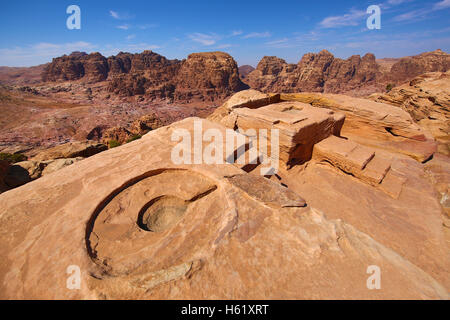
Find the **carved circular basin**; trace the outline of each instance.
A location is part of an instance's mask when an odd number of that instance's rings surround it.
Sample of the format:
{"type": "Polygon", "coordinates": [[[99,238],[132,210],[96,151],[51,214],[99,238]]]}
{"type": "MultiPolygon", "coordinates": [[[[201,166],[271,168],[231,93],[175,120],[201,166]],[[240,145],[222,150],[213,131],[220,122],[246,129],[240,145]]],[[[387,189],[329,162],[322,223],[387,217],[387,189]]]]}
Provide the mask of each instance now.
{"type": "Polygon", "coordinates": [[[225,201],[221,194],[217,192],[217,185],[213,180],[190,170],[161,169],[136,178],[112,192],[98,207],[92,216],[86,231],[86,243],[88,252],[91,258],[100,269],[99,273],[112,276],[140,274],[146,270],[182,263],[196,252],[202,243],[207,243],[218,232],[214,226],[221,227],[215,221],[219,221],[221,214],[220,208],[225,206],[225,201]]]}
{"type": "Polygon", "coordinates": [[[177,197],[171,196],[164,196],[152,200],[149,204],[144,207],[139,216],[138,224],[140,228],[146,231],[157,232],[163,232],[175,225],[179,221],[182,219],[188,207],[188,202],[177,197]]]}

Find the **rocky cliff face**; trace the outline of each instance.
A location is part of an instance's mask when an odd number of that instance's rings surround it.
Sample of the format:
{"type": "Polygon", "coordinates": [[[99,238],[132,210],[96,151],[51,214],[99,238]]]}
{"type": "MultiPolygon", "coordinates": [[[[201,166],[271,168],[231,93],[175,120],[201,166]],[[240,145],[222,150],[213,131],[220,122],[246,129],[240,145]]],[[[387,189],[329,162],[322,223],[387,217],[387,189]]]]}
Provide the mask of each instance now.
{"type": "Polygon", "coordinates": [[[390,71],[390,79],[397,83],[401,82],[405,82],[410,80],[415,77],[428,72],[445,72],[450,69],[450,55],[446,53],[441,50],[436,50],[436,51],[424,53],[416,56],[402,58],[396,63],[392,67],[390,71]]]}
{"type": "Polygon", "coordinates": [[[410,80],[416,76],[425,72],[438,71],[444,72],[450,68],[450,55],[440,50],[422,54],[418,56],[404,58],[395,63],[389,70],[377,63],[374,55],[369,53],[362,57],[355,55],[345,60],[334,57],[330,52],[324,50],[317,54],[309,53],[304,55],[297,65],[287,63],[282,59],[275,57],[264,57],[257,66],[256,70],[250,73],[247,81],[251,88],[268,92],[314,92],[337,93],[348,93],[358,91],[363,95],[372,92],[383,90],[388,83],[397,84],[410,80]]]}
{"type": "Polygon", "coordinates": [[[210,52],[208,53],[196,53],[189,55],[188,59],[183,62],[179,71],[174,80],[175,88],[175,98],[178,100],[189,100],[193,98],[214,100],[214,96],[225,97],[233,93],[247,88],[240,79],[237,64],[229,54],[221,52],[210,52]]]}
{"type": "Polygon", "coordinates": [[[241,82],[237,65],[233,58],[228,54],[221,52],[198,53],[192,54],[184,61],[171,60],[151,51],[145,51],[140,54],[120,53],[107,59],[98,53],[89,54],[81,53],[75,53],[55,59],[45,69],[42,75],[43,81],[62,81],[83,79],[89,82],[96,82],[110,80],[107,86],[107,90],[116,94],[123,96],[145,95],[152,99],[190,100],[194,99],[212,101],[217,98],[224,98],[235,92],[246,88],[246,85],[241,82]]]}
{"type": "Polygon", "coordinates": [[[99,53],[88,54],[80,52],[75,52],[68,56],[66,55],[53,59],[52,63],[46,66],[42,74],[42,80],[45,82],[51,82],[73,80],[77,80],[83,78],[90,82],[94,82],[106,80],[109,69],[107,59],[99,53]]]}

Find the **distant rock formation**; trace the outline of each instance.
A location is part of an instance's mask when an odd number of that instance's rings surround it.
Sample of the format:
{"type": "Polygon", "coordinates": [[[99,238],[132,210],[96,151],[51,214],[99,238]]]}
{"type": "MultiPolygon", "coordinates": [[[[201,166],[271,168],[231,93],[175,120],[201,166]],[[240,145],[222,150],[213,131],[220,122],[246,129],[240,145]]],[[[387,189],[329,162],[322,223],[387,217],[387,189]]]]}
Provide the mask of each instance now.
{"type": "Polygon", "coordinates": [[[42,75],[42,80],[46,82],[66,81],[83,79],[89,82],[96,82],[110,80],[106,90],[122,96],[145,95],[152,99],[188,100],[195,99],[205,101],[213,101],[218,98],[222,99],[240,90],[248,88],[240,79],[237,65],[231,55],[221,52],[193,53],[185,60],[171,60],[151,51],[145,51],[141,54],[119,53],[118,55],[107,58],[98,53],[87,54],[77,52],[67,56],[56,58],[45,69],[42,75]]]}
{"type": "Polygon", "coordinates": [[[46,66],[42,74],[42,80],[45,82],[49,81],[53,82],[60,81],[77,80],[83,78],[90,82],[94,82],[106,80],[109,68],[107,59],[97,52],[96,53],[88,54],[79,52],[75,52],[68,56],[66,55],[58,58],[54,58],[52,62],[46,66]]]}
{"type": "Polygon", "coordinates": [[[235,61],[229,54],[221,52],[209,52],[207,53],[195,53],[188,56],[187,60],[183,61],[182,65],[174,81],[176,89],[174,94],[176,100],[189,100],[193,98],[206,99],[213,101],[215,97],[225,97],[237,92],[248,88],[240,79],[237,65],[235,61]]]}
{"type": "Polygon", "coordinates": [[[408,81],[415,77],[428,72],[445,72],[450,70],[450,54],[446,53],[439,49],[432,52],[423,53],[419,55],[410,57],[405,57],[401,59],[393,65],[390,71],[390,79],[396,83],[400,83],[408,81]]]}
{"type": "Polygon", "coordinates": [[[298,92],[350,93],[357,95],[364,95],[378,91],[383,91],[387,83],[398,84],[407,81],[425,72],[439,71],[444,72],[450,69],[450,55],[440,50],[422,54],[417,56],[403,58],[389,66],[388,60],[379,65],[374,55],[369,53],[362,57],[355,55],[345,60],[336,58],[326,49],[317,54],[311,53],[305,54],[298,64],[289,64],[282,59],[272,56],[266,56],[259,63],[256,69],[248,75],[247,83],[253,88],[265,92],[283,92],[287,93],[298,92]]]}
{"type": "Polygon", "coordinates": [[[248,74],[255,70],[256,69],[252,66],[248,65],[243,65],[239,67],[239,73],[240,77],[242,80],[247,78],[248,74]]]}

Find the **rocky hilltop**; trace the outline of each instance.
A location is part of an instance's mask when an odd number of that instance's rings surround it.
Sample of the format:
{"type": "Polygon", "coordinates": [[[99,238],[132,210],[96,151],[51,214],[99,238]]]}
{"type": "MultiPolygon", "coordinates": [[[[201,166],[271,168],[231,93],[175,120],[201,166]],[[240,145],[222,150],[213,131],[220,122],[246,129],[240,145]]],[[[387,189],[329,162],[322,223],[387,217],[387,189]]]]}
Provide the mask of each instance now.
{"type": "Polygon", "coordinates": [[[248,65],[243,65],[239,67],[239,74],[241,78],[242,79],[246,79],[248,75],[249,74],[256,69],[252,66],[248,65]]]}
{"type": "Polygon", "coordinates": [[[369,53],[362,57],[355,55],[345,60],[334,57],[327,49],[316,54],[312,53],[305,54],[297,64],[288,64],[285,60],[272,56],[266,56],[259,63],[256,69],[248,75],[247,83],[252,88],[266,92],[310,92],[343,93],[354,95],[365,95],[379,91],[384,91],[387,84],[395,85],[409,80],[423,73],[439,71],[444,72],[450,69],[450,55],[440,50],[422,54],[417,56],[403,58],[387,67],[387,60],[379,64],[374,55],[369,53]]]}
{"type": "Polygon", "coordinates": [[[99,52],[90,54],[75,52],[68,56],[56,58],[46,67],[42,74],[42,81],[49,82],[80,80],[92,83],[108,80],[107,90],[122,96],[144,95],[151,99],[190,100],[213,101],[217,99],[222,99],[237,91],[247,88],[245,84],[241,82],[237,65],[231,56],[222,52],[195,53],[190,55],[184,60],[169,60],[162,56],[151,51],[145,51],[140,54],[120,53],[105,59],[99,52]]]}
{"type": "MultiPolygon", "coordinates": [[[[141,139],[81,160],[20,187],[0,194],[0,298],[7,299],[448,299],[450,286],[450,258],[448,224],[448,188],[440,194],[435,191],[436,184],[449,186],[450,178],[441,172],[448,167],[448,158],[435,157],[426,163],[436,153],[436,143],[427,131],[415,123],[408,112],[392,105],[334,94],[266,94],[253,90],[245,90],[234,95],[207,119],[189,118],[149,132],[141,139]],[[232,134],[241,142],[225,152],[214,153],[224,164],[174,164],[171,156],[175,145],[171,135],[177,130],[193,135],[195,122],[201,122],[204,130],[211,129],[225,137],[227,128],[238,130],[232,134]],[[279,130],[280,154],[277,175],[261,176],[262,162],[247,165],[251,158],[249,136],[241,136],[247,128],[279,130]],[[368,266],[378,266],[381,271],[381,290],[370,290],[368,286],[368,266]],[[77,291],[68,286],[68,266],[80,267],[80,286],[77,291]],[[224,161],[239,150],[244,150],[244,162],[224,161]]],[[[185,154],[191,157],[197,148],[210,151],[210,141],[200,141],[198,146],[185,154]]],[[[53,150],[52,155],[74,155],[74,145],[67,149],[53,150]]],[[[4,171],[0,161],[0,178],[4,171]]]]}

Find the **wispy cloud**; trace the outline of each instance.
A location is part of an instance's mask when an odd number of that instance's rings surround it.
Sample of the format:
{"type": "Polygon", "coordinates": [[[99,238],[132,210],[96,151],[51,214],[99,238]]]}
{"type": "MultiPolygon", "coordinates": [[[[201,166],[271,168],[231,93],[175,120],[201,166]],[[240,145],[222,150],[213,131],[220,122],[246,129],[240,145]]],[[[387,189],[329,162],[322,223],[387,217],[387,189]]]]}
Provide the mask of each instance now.
{"type": "Polygon", "coordinates": [[[366,11],[352,9],[350,12],[343,15],[337,16],[331,16],[327,17],[320,22],[319,26],[323,28],[336,28],[346,26],[356,26],[362,23],[363,19],[362,18],[366,16],[366,11]]]}
{"type": "Polygon", "coordinates": [[[220,37],[215,34],[194,33],[193,33],[188,35],[189,39],[191,39],[191,40],[199,43],[205,46],[210,46],[216,44],[220,37]]]}
{"type": "Polygon", "coordinates": [[[282,39],[266,42],[265,44],[270,47],[284,47],[289,41],[289,39],[288,38],[284,38],[282,39]]]}
{"type": "Polygon", "coordinates": [[[225,49],[230,48],[235,46],[231,44],[222,44],[220,45],[219,45],[215,48],[220,49],[225,49]]]}
{"type": "Polygon", "coordinates": [[[422,18],[430,12],[431,11],[418,10],[414,10],[396,16],[396,17],[393,18],[393,21],[399,22],[406,21],[421,19],[422,18]]]}
{"type": "Polygon", "coordinates": [[[131,40],[136,38],[136,35],[134,34],[130,34],[132,35],[128,35],[126,38],[127,40],[131,40]]]}
{"type": "Polygon", "coordinates": [[[117,26],[118,29],[125,30],[127,30],[131,27],[129,25],[125,24],[126,25],[121,25],[117,26]]]}
{"type": "Polygon", "coordinates": [[[450,0],[443,0],[439,2],[434,5],[433,8],[435,10],[440,10],[448,8],[450,8],[450,0]]]}
{"type": "Polygon", "coordinates": [[[242,39],[257,38],[266,38],[271,37],[272,34],[269,32],[251,32],[253,33],[249,33],[243,36],[242,39]]]}
{"type": "Polygon", "coordinates": [[[424,19],[434,12],[447,9],[450,8],[450,0],[443,0],[441,1],[434,4],[435,5],[425,7],[421,9],[414,10],[398,15],[392,19],[394,20],[392,21],[400,22],[415,21],[424,19]]]}
{"type": "Polygon", "coordinates": [[[120,13],[116,11],[112,10],[110,10],[109,13],[109,15],[113,18],[117,20],[123,20],[132,19],[134,16],[127,13],[120,13]]]}
{"type": "Polygon", "coordinates": [[[137,27],[142,30],[146,30],[152,28],[154,28],[158,26],[157,24],[144,24],[146,25],[141,25],[137,27]]]}
{"type": "Polygon", "coordinates": [[[231,36],[238,36],[243,34],[243,31],[241,30],[234,30],[236,31],[232,31],[231,36]]]}
{"type": "Polygon", "coordinates": [[[113,17],[115,19],[120,19],[119,14],[116,12],[112,10],[110,10],[110,12],[109,12],[111,17],[113,17]]]}

